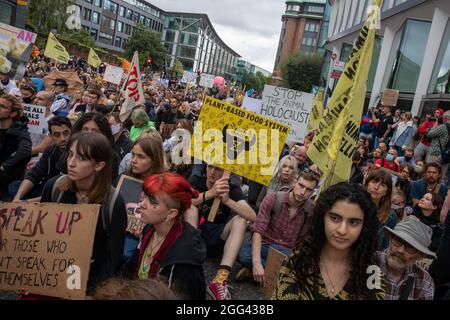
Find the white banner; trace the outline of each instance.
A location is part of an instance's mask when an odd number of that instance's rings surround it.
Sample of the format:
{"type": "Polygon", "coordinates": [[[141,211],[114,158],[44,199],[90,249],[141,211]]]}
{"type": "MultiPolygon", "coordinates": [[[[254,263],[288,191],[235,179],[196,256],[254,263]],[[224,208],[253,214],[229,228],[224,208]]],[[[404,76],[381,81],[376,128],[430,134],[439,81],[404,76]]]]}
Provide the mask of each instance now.
{"type": "Polygon", "coordinates": [[[262,100],[261,99],[257,99],[246,96],[244,96],[242,107],[249,111],[259,114],[261,113],[262,104],[262,100]]]}
{"type": "Polygon", "coordinates": [[[202,73],[200,77],[200,80],[199,85],[203,87],[210,88],[212,88],[213,87],[215,75],[208,74],[204,73],[202,73]]]}
{"type": "Polygon", "coordinates": [[[181,83],[185,83],[189,85],[195,85],[196,83],[196,74],[192,72],[184,71],[183,74],[183,76],[181,80],[181,83]]]}
{"type": "Polygon", "coordinates": [[[141,78],[140,79],[139,60],[138,52],[136,51],[133,57],[130,72],[127,77],[127,79],[124,83],[122,90],[124,92],[125,100],[122,105],[120,112],[120,119],[123,123],[131,113],[133,108],[144,103],[145,102],[144,97],[141,78]]]}
{"type": "Polygon", "coordinates": [[[117,85],[120,84],[123,74],[123,69],[120,67],[113,66],[111,65],[107,65],[105,71],[103,78],[106,81],[117,85]]]}
{"type": "Polygon", "coordinates": [[[48,134],[48,126],[45,118],[46,107],[28,104],[24,104],[24,115],[29,118],[28,128],[30,133],[41,134],[48,134]]]}
{"type": "Polygon", "coordinates": [[[291,130],[287,141],[292,142],[302,142],[307,132],[308,117],[312,108],[314,96],[311,94],[280,87],[265,85],[262,102],[261,115],[265,116],[289,126],[291,130]]]}

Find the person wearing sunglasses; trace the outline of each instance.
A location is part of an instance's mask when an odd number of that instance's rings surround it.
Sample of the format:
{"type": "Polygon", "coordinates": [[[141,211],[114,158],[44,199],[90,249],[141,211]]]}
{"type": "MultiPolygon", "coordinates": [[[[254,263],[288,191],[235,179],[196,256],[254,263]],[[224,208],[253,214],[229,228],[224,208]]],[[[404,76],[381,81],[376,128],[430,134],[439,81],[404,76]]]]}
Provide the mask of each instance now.
{"type": "Polygon", "coordinates": [[[388,227],[384,227],[385,231],[389,238],[389,246],[385,251],[377,252],[378,264],[382,272],[385,276],[385,300],[432,300],[434,296],[435,285],[429,273],[415,263],[425,258],[436,258],[436,254],[428,249],[431,243],[432,235],[432,229],[413,216],[409,216],[397,224],[394,229],[388,227]]]}

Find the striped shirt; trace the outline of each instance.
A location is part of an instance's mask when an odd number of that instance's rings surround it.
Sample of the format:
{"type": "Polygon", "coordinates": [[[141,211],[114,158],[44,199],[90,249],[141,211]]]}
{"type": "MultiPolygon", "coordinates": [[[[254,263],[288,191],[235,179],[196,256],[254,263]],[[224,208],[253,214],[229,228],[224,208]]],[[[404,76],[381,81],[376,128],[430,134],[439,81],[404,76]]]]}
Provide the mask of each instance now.
{"type": "Polygon", "coordinates": [[[407,267],[402,277],[398,283],[392,281],[388,276],[387,263],[387,250],[381,252],[377,252],[378,264],[385,276],[385,300],[399,300],[401,295],[406,286],[407,280],[411,277],[415,278],[412,287],[412,288],[406,300],[433,300],[434,296],[434,288],[435,288],[433,280],[427,271],[424,270],[415,264],[412,266],[407,267]]]}

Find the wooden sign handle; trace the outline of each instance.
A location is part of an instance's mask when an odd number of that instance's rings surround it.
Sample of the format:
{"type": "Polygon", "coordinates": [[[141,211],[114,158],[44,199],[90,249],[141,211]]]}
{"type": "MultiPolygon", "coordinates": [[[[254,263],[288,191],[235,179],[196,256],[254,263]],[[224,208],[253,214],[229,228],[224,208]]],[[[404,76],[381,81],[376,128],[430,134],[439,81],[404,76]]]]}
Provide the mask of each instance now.
{"type": "MultiPolygon", "coordinates": [[[[217,212],[218,209],[221,202],[220,198],[218,196],[214,201],[212,207],[208,216],[208,221],[210,222],[214,222],[217,212]]],[[[222,178],[224,177],[229,178],[230,174],[230,172],[228,171],[224,171],[222,178]]]]}

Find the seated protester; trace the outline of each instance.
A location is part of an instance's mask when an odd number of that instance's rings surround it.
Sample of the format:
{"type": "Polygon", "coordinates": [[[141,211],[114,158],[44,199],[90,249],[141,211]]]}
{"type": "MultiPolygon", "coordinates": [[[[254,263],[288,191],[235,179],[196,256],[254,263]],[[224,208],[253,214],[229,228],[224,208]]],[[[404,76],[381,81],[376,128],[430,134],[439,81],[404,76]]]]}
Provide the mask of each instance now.
{"type": "Polygon", "coordinates": [[[394,188],[392,192],[390,213],[391,215],[395,215],[397,219],[397,221],[400,221],[404,219],[408,215],[405,209],[406,198],[404,193],[398,188],[394,188]]]}
{"type": "Polygon", "coordinates": [[[120,122],[119,112],[112,112],[108,117],[108,122],[111,128],[111,131],[114,138],[114,142],[115,150],[118,154],[121,160],[122,160],[124,156],[130,152],[133,144],[130,138],[128,130],[125,129],[121,121],[120,122]]]}
{"type": "Polygon", "coordinates": [[[161,280],[155,279],[140,280],[136,279],[129,279],[114,277],[106,280],[97,287],[93,296],[88,296],[87,299],[98,300],[177,300],[178,298],[174,292],[161,280]]]}
{"type": "Polygon", "coordinates": [[[189,157],[188,154],[184,155],[184,153],[189,147],[192,135],[193,135],[193,129],[190,120],[182,119],[177,121],[177,129],[172,133],[171,138],[166,140],[164,143],[164,150],[168,155],[171,165],[171,171],[180,175],[187,179],[189,178],[192,172],[193,165],[194,161],[193,157],[189,157]]]}
{"type": "Polygon", "coordinates": [[[383,153],[381,149],[377,148],[375,148],[373,152],[368,154],[367,157],[367,161],[373,163],[375,163],[377,160],[381,160],[383,157],[383,153]]]}
{"type": "MultiPolygon", "coordinates": [[[[131,177],[144,181],[148,177],[152,175],[165,172],[166,168],[162,146],[162,142],[160,136],[155,136],[145,137],[141,136],[133,145],[132,150],[132,160],[128,169],[124,174],[131,177]]],[[[138,239],[140,235],[134,235],[128,232],[125,240],[124,257],[124,261],[127,261],[131,256],[139,243],[138,239]]],[[[127,207],[128,209],[128,203],[126,203],[127,207]]],[[[120,179],[120,176],[117,181],[120,179]]]]}
{"type": "Polygon", "coordinates": [[[297,160],[298,164],[298,171],[299,173],[304,171],[307,172],[310,165],[311,165],[308,159],[307,154],[307,149],[305,146],[301,146],[297,148],[294,155],[297,160]]]}
{"type": "Polygon", "coordinates": [[[382,154],[382,157],[385,157],[387,154],[388,150],[387,146],[385,142],[381,142],[378,144],[378,148],[381,150],[382,154]]]}
{"type": "Polygon", "coordinates": [[[426,193],[437,193],[443,200],[447,193],[447,187],[443,184],[440,183],[442,175],[442,168],[440,164],[434,162],[430,162],[425,167],[425,174],[424,178],[416,181],[412,183],[410,197],[412,200],[413,206],[416,206],[422,198],[426,193]]]}
{"type": "Polygon", "coordinates": [[[449,300],[450,296],[450,229],[450,215],[446,215],[444,222],[444,228],[442,234],[441,240],[436,254],[437,258],[433,261],[430,267],[428,272],[432,277],[434,281],[436,287],[435,296],[434,296],[436,300],[449,300]]]}
{"type": "Polygon", "coordinates": [[[279,273],[276,287],[272,299],[279,300],[355,300],[384,299],[384,291],[380,288],[368,288],[368,267],[374,265],[374,256],[377,238],[377,209],[364,187],[360,185],[343,182],[332,186],[320,194],[312,218],[311,226],[305,238],[297,244],[291,257],[283,263],[279,273]]]}
{"type": "Polygon", "coordinates": [[[88,87],[89,88],[85,91],[86,99],[86,103],[78,105],[75,110],[75,113],[81,112],[82,113],[86,113],[93,112],[99,101],[102,95],[102,93],[100,89],[97,85],[92,85],[88,87]]]}
{"type": "Polygon", "coordinates": [[[411,189],[412,182],[412,178],[414,175],[414,168],[411,166],[407,164],[403,165],[402,164],[401,172],[397,180],[396,184],[396,188],[398,188],[402,191],[406,198],[406,203],[404,203],[410,207],[412,207],[412,203],[413,202],[408,199],[407,199],[410,193],[411,189]]]}
{"type": "Polygon", "coordinates": [[[72,126],[70,122],[66,117],[60,116],[54,116],[48,123],[48,129],[54,143],[45,150],[42,156],[33,168],[26,172],[25,177],[23,181],[16,181],[11,184],[9,188],[9,194],[14,197],[13,201],[19,201],[23,199],[28,199],[40,197],[45,183],[50,179],[62,173],[67,173],[67,166],[63,157],[71,131],[72,126]]]}
{"type": "MultiPolygon", "coordinates": [[[[216,300],[223,300],[231,298],[227,284],[230,272],[243,242],[248,220],[253,223],[256,219],[256,214],[244,199],[243,193],[240,187],[229,183],[229,179],[223,176],[225,170],[209,165],[206,167],[206,176],[201,177],[195,176],[191,176],[190,181],[191,185],[197,190],[202,192],[199,198],[194,200],[193,203],[198,209],[200,215],[203,219],[207,219],[215,198],[219,198],[221,202],[216,215],[214,222],[205,221],[199,228],[202,232],[202,237],[206,243],[208,256],[218,256],[223,252],[222,259],[215,278],[209,285],[207,290],[210,296],[216,300]]],[[[198,213],[194,210],[190,210],[185,217],[192,225],[197,226],[199,222],[198,213]]]]}
{"type": "Polygon", "coordinates": [[[398,157],[394,160],[401,166],[407,164],[413,167],[415,166],[414,155],[414,149],[411,147],[406,147],[405,151],[405,155],[401,157],[398,157]]]}
{"type": "Polygon", "coordinates": [[[442,200],[438,194],[434,193],[427,193],[419,202],[417,206],[414,209],[412,214],[417,217],[420,221],[431,228],[433,232],[429,249],[434,252],[437,251],[442,233],[443,226],[440,223],[440,214],[442,206],[442,200]]]}
{"type": "Polygon", "coordinates": [[[135,274],[141,281],[161,275],[168,279],[168,287],[179,293],[182,298],[187,299],[204,300],[206,287],[203,268],[206,257],[206,250],[205,245],[201,238],[200,231],[188,223],[183,221],[183,215],[187,209],[191,208],[191,200],[199,195],[183,177],[170,173],[163,173],[150,176],[144,181],[142,197],[140,203],[142,221],[147,224],[142,233],[139,245],[126,267],[128,274],[135,274]]]}
{"type": "Polygon", "coordinates": [[[364,179],[364,176],[361,169],[361,164],[362,160],[360,152],[356,150],[353,155],[352,158],[352,165],[349,182],[354,183],[362,184],[364,179]]]}
{"type": "Polygon", "coordinates": [[[408,217],[397,224],[394,229],[385,227],[386,232],[389,239],[389,244],[388,249],[377,253],[378,265],[385,276],[385,300],[432,300],[434,295],[434,285],[433,280],[428,272],[419,267],[416,262],[426,257],[435,258],[436,254],[428,249],[431,243],[432,232],[431,228],[422,223],[416,217],[408,217]]]}
{"type": "Polygon", "coordinates": [[[135,108],[137,109],[134,109],[131,115],[131,120],[133,123],[133,125],[130,131],[130,137],[131,141],[135,142],[144,131],[148,129],[155,129],[155,123],[151,122],[146,112],[140,108],[135,108]]]}
{"type": "Polygon", "coordinates": [[[289,256],[297,242],[304,237],[308,230],[313,213],[314,203],[310,198],[319,181],[319,177],[315,173],[309,172],[308,173],[302,172],[296,180],[293,189],[286,192],[280,192],[276,190],[267,194],[262,203],[256,221],[252,224],[251,229],[253,233],[251,243],[247,240],[241,247],[238,260],[244,267],[240,270],[236,276],[236,280],[240,281],[252,276],[254,280],[265,286],[265,271],[268,252],[271,247],[289,256]]]}
{"type": "Polygon", "coordinates": [[[386,226],[393,228],[397,222],[397,215],[391,212],[392,182],[391,175],[388,170],[382,169],[378,169],[371,172],[365,179],[364,185],[371,196],[372,201],[374,202],[377,208],[377,216],[379,225],[378,230],[378,241],[377,246],[378,250],[384,250],[388,245],[388,241],[384,234],[383,227],[386,226]]]}
{"type": "Polygon", "coordinates": [[[121,160],[119,155],[115,150],[114,143],[114,139],[109,125],[107,119],[103,115],[96,113],[84,113],[79,120],[73,125],[72,134],[75,134],[81,132],[98,132],[104,135],[110,142],[111,147],[113,148],[112,165],[112,179],[114,182],[118,175],[119,165],[121,160]]]}
{"type": "Polygon", "coordinates": [[[23,106],[19,99],[8,94],[4,94],[0,96],[0,199],[8,200],[6,195],[8,186],[12,181],[24,179],[23,178],[27,164],[31,157],[32,145],[27,125],[28,121],[27,117],[23,116],[23,106]]]}
{"type": "Polygon", "coordinates": [[[399,173],[401,172],[400,169],[400,165],[398,165],[395,161],[395,160],[397,156],[397,150],[392,148],[391,148],[385,158],[380,159],[375,161],[375,164],[381,168],[385,168],[392,171],[399,173]]]}
{"type": "MultiPolygon", "coordinates": [[[[124,173],[130,168],[132,160],[132,153],[130,152],[125,155],[120,163],[119,168],[119,175],[124,173]]],[[[161,141],[161,137],[159,133],[156,129],[146,129],[141,135],[139,139],[148,138],[153,138],[161,141]]],[[[166,170],[168,170],[170,167],[165,157],[164,161],[165,161],[166,170]]]]}
{"type": "Polygon", "coordinates": [[[124,202],[120,194],[114,195],[115,190],[112,186],[111,171],[112,147],[105,135],[95,132],[72,134],[67,145],[68,154],[67,161],[67,168],[68,174],[50,179],[46,184],[42,193],[41,202],[54,202],[68,204],[80,204],[84,203],[101,204],[101,208],[96,227],[88,283],[88,292],[94,288],[99,282],[114,275],[118,270],[123,251],[125,232],[127,224],[127,216],[124,202]]]}
{"type": "Polygon", "coordinates": [[[55,115],[68,116],[70,109],[70,99],[66,93],[68,89],[68,85],[65,79],[56,79],[52,85],[52,90],[55,94],[55,98],[49,110],[55,115]]]}
{"type": "MultiPolygon", "coordinates": [[[[53,144],[53,140],[51,136],[46,129],[40,134],[36,133],[30,133],[30,135],[33,147],[32,150],[32,154],[35,155],[42,153],[51,145],[53,144]]],[[[36,105],[46,107],[45,116],[45,120],[48,125],[49,120],[54,116],[50,109],[54,99],[54,93],[47,91],[42,91],[37,93],[34,99],[33,103],[36,105]]]]}
{"type": "Polygon", "coordinates": [[[26,82],[22,82],[19,88],[21,95],[21,96],[23,103],[28,104],[32,104],[37,92],[35,87],[34,84],[26,82]]]}
{"type": "Polygon", "coordinates": [[[281,191],[289,191],[293,188],[296,183],[297,177],[298,172],[297,171],[298,166],[297,161],[294,156],[288,155],[279,161],[274,171],[275,173],[270,181],[268,186],[263,188],[260,193],[258,197],[257,204],[258,209],[261,203],[268,193],[276,192],[281,191]]]}

